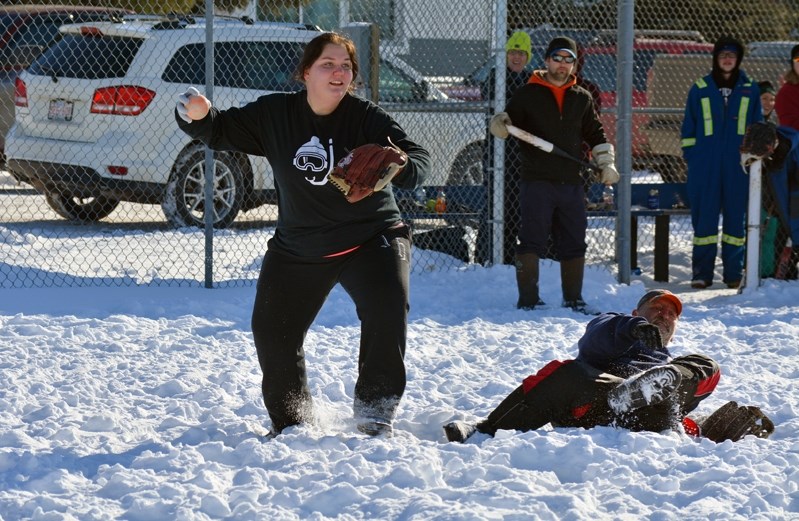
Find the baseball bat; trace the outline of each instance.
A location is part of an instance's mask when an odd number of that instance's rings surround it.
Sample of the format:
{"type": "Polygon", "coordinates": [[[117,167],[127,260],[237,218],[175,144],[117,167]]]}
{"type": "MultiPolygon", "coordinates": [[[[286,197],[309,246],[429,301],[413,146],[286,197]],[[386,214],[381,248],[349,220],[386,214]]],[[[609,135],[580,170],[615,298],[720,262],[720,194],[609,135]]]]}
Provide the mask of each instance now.
{"type": "Polygon", "coordinates": [[[536,136],[530,133],[512,125],[506,125],[509,134],[542,150],[548,153],[571,160],[579,164],[596,172],[602,172],[599,167],[574,156],[561,149],[552,143],[536,136]]]}

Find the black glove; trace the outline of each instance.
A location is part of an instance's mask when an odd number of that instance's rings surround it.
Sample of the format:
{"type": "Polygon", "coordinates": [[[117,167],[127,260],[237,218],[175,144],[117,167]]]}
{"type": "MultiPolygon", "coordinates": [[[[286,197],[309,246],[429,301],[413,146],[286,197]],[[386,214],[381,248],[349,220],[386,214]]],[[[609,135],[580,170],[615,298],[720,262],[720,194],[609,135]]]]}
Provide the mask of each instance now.
{"type": "Polygon", "coordinates": [[[649,323],[643,323],[634,327],[632,331],[632,336],[641,342],[645,347],[655,350],[663,350],[663,344],[661,334],[658,327],[649,323]]]}
{"type": "Polygon", "coordinates": [[[731,401],[721,407],[699,424],[701,435],[718,443],[727,440],[737,441],[750,434],[760,438],[768,438],[774,431],[774,424],[757,406],[739,406],[735,401],[731,401]]]}
{"type": "Polygon", "coordinates": [[[757,122],[752,124],[747,128],[740,147],[741,159],[741,164],[747,174],[748,169],[754,161],[765,159],[771,155],[776,147],[778,142],[776,127],[774,124],[766,122],[757,122]]]}

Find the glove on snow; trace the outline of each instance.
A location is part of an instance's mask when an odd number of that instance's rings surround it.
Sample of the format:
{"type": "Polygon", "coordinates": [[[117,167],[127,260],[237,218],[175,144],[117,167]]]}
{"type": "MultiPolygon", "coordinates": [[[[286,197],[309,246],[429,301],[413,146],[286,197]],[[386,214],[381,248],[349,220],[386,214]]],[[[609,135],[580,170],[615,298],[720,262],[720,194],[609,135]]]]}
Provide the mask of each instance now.
{"type": "Polygon", "coordinates": [[[750,434],[760,438],[768,438],[774,431],[774,423],[757,406],[740,406],[734,401],[730,401],[717,410],[699,424],[701,435],[718,443],[726,440],[737,441],[750,434]]]}

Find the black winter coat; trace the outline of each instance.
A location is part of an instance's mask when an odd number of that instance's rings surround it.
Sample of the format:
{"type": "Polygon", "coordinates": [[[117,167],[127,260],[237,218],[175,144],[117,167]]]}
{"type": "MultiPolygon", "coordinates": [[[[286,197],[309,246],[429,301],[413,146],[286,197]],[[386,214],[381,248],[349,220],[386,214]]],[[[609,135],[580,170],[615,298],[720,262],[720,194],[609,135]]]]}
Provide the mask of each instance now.
{"type": "MultiPolygon", "coordinates": [[[[506,111],[514,125],[552,143],[576,158],[583,158],[582,144],[584,140],[591,147],[607,142],[602,125],[594,108],[593,98],[588,91],[576,85],[569,86],[564,95],[562,114],[559,109],[555,96],[551,89],[539,83],[529,83],[516,91],[506,107],[506,111]]],[[[522,164],[520,174],[522,180],[541,180],[567,184],[582,184],[580,166],[577,162],[545,152],[527,143],[521,143],[522,164]]]]}

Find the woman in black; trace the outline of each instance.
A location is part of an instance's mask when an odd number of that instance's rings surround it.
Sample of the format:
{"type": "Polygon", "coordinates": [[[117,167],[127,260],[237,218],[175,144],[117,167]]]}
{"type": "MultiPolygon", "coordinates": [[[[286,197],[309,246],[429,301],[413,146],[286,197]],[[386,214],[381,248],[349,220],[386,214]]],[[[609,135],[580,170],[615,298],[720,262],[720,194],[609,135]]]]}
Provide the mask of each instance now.
{"type": "Polygon", "coordinates": [[[253,337],[263,375],[262,388],[264,401],[272,421],[272,434],[313,419],[312,397],[307,382],[303,344],[306,333],[333,287],[339,282],[354,301],[361,324],[358,378],[354,390],[354,414],[360,431],[373,435],[392,433],[391,423],[406,385],[405,360],[411,242],[409,229],[402,221],[392,191],[387,188],[351,204],[328,179],[331,169],[352,150],[369,142],[388,147],[392,142],[409,156],[406,166],[392,181],[397,187],[413,189],[422,183],[431,165],[428,151],[409,140],[402,128],[381,108],[352,94],[358,71],[355,44],[345,36],[325,32],[308,43],[298,68],[298,78],[306,85],[304,91],[266,95],[243,107],[218,110],[199,94],[186,93],[179,98],[176,118],[181,129],[216,150],[233,150],[267,157],[273,170],[278,197],[279,216],[274,236],[269,241],[258,281],[252,320],[253,337]],[[199,96],[208,110],[192,112],[199,96]]]}

